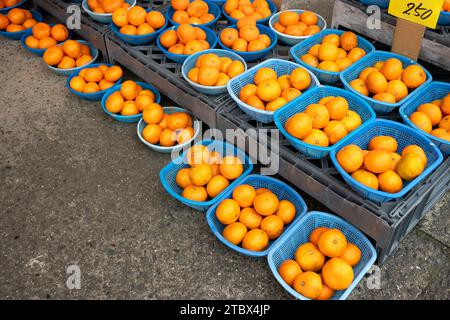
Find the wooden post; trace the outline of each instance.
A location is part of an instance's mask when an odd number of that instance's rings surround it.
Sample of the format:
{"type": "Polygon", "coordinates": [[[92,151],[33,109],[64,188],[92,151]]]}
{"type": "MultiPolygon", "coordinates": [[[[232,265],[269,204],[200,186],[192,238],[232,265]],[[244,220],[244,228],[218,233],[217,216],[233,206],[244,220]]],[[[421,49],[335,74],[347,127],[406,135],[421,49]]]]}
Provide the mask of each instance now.
{"type": "Polygon", "coordinates": [[[397,22],[393,39],[391,51],[408,57],[413,60],[417,60],[419,56],[425,31],[425,26],[420,25],[397,17],[397,22]]]}

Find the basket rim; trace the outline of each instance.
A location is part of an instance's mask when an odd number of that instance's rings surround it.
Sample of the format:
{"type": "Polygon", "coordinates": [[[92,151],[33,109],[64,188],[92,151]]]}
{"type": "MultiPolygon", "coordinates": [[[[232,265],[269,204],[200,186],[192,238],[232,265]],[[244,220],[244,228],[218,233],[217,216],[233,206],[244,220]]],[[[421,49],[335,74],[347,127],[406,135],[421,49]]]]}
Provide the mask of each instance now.
{"type": "Polygon", "coordinates": [[[348,92],[344,89],[331,86],[327,85],[321,85],[307,91],[296,99],[293,100],[276,111],[274,115],[274,122],[277,127],[281,132],[288,140],[292,140],[299,144],[311,149],[324,152],[329,152],[338,148],[345,142],[359,133],[364,129],[376,119],[376,114],[366,101],[356,96],[353,97],[358,103],[366,109],[370,115],[369,119],[349,133],[335,144],[331,146],[326,147],[316,146],[306,143],[299,139],[293,136],[286,131],[280,120],[280,115],[291,107],[294,103],[298,103],[303,99],[309,98],[309,96],[313,95],[316,91],[323,90],[336,90],[343,93],[348,92]]]}
{"type": "Polygon", "coordinates": [[[16,8],[26,3],[27,0],[21,0],[20,2],[14,5],[0,9],[0,13],[5,13],[10,11],[11,9],[16,8]]]}
{"type": "Polygon", "coordinates": [[[400,106],[408,101],[418,93],[418,89],[422,89],[425,85],[429,84],[433,80],[431,73],[427,69],[417,62],[399,54],[391,52],[379,50],[375,50],[358,61],[343,71],[340,75],[340,79],[346,89],[351,91],[366,100],[370,101],[371,103],[384,105],[386,106],[395,108],[400,106]],[[349,83],[345,78],[351,72],[365,65],[367,60],[374,56],[387,56],[386,60],[387,59],[392,58],[396,58],[400,60],[403,64],[406,60],[412,64],[420,66],[424,71],[427,77],[424,83],[412,91],[405,97],[401,100],[395,103],[390,103],[376,100],[371,97],[365,96],[360,93],[352,88],[349,83]]]}
{"type": "MultiPolygon", "coordinates": [[[[37,10],[31,9],[27,9],[32,15],[32,16],[36,21],[41,22],[43,21],[43,17],[41,13],[37,10]]],[[[14,32],[0,31],[0,35],[6,35],[13,36],[21,34],[23,35],[24,33],[33,28],[28,28],[26,29],[14,32]]],[[[9,7],[12,9],[15,7],[9,7]]]]}
{"type": "MultiPolygon", "coordinates": [[[[91,10],[90,9],[87,4],[87,0],[83,0],[82,2],[82,6],[83,10],[87,12],[90,15],[101,17],[112,17],[112,13],[97,13],[91,10]]],[[[129,8],[136,6],[137,2],[137,0],[129,0],[133,3],[131,3],[129,8]]],[[[124,0],[126,1],[128,0],[124,0]]]]}
{"type": "Polygon", "coordinates": [[[260,110],[253,107],[247,104],[241,100],[234,94],[231,88],[232,84],[238,81],[243,77],[254,71],[264,67],[268,64],[273,63],[287,64],[290,65],[305,69],[311,77],[311,85],[315,84],[314,87],[306,89],[303,94],[287,103],[291,103],[317,86],[320,86],[320,83],[316,76],[308,69],[292,61],[275,58],[271,58],[266,60],[251,68],[241,74],[230,80],[227,84],[227,89],[229,94],[232,98],[240,107],[244,107],[248,109],[257,114],[273,116],[277,110],[273,111],[260,110]]]}
{"type": "MultiPolygon", "coordinates": [[[[418,184],[422,179],[430,174],[443,160],[443,156],[438,147],[431,140],[415,131],[415,129],[403,124],[394,121],[381,119],[376,119],[365,129],[370,129],[373,127],[378,126],[393,127],[410,135],[415,136],[415,139],[421,140],[430,145],[437,156],[437,159],[426,168],[424,170],[421,174],[412,180],[397,193],[390,193],[379,190],[372,189],[359,182],[344,170],[337,160],[336,155],[339,150],[333,150],[330,154],[331,160],[341,176],[345,179],[349,180],[359,188],[373,195],[390,199],[390,200],[402,197],[418,184]]],[[[341,146],[346,146],[347,144],[341,146]]]]}
{"type": "Polygon", "coordinates": [[[296,213],[296,217],[287,227],[288,231],[290,231],[295,222],[303,217],[308,211],[307,205],[302,196],[291,186],[283,181],[269,176],[265,176],[257,174],[249,174],[231,189],[230,189],[219,198],[216,203],[209,208],[206,214],[207,221],[211,231],[217,238],[221,242],[229,248],[242,254],[253,257],[262,257],[267,256],[272,247],[279,241],[286,231],[286,229],[277,239],[273,240],[265,250],[261,251],[252,251],[233,244],[226,240],[214,225],[213,220],[217,207],[223,200],[228,199],[236,187],[247,183],[249,179],[263,180],[277,184],[282,185],[285,190],[296,196],[302,206],[302,212],[296,213]]]}
{"type": "MultiPolygon", "coordinates": [[[[301,13],[310,10],[296,9],[289,9],[285,10],[279,11],[271,16],[269,20],[269,27],[276,33],[279,38],[285,38],[291,40],[302,40],[310,38],[310,37],[314,35],[306,36],[293,36],[285,34],[282,33],[278,31],[273,27],[274,21],[277,17],[278,18],[281,13],[286,12],[299,12],[301,13]]],[[[323,24],[323,26],[319,32],[318,33],[322,32],[323,30],[327,29],[327,23],[325,19],[320,15],[315,12],[312,12],[317,15],[319,20],[321,20],[323,24]]]]}
{"type": "Polygon", "coordinates": [[[302,300],[311,300],[305,297],[286,284],[279,274],[275,265],[273,257],[277,250],[289,239],[292,234],[296,232],[299,226],[305,223],[309,219],[313,219],[318,217],[322,217],[326,219],[332,220],[348,228],[364,242],[365,242],[369,250],[371,256],[369,260],[354,279],[351,285],[347,289],[343,290],[342,294],[339,298],[339,300],[345,300],[364,276],[376,260],[377,254],[375,249],[369,239],[357,228],[345,220],[336,215],[320,211],[309,211],[299,220],[293,223],[292,229],[280,236],[281,240],[269,251],[267,258],[270,270],[271,270],[274,276],[281,286],[293,296],[302,300]]]}

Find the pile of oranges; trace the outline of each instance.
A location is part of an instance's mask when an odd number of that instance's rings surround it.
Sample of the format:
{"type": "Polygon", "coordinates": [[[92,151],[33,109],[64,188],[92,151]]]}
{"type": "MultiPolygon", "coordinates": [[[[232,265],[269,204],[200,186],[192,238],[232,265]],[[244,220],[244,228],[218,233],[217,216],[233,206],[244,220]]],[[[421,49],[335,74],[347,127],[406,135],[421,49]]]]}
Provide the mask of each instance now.
{"type": "Polygon", "coordinates": [[[417,110],[408,117],[419,129],[432,135],[438,138],[445,140],[450,141],[450,93],[442,99],[434,101],[430,103],[426,103],[419,106],[417,110]]]}
{"type": "Polygon", "coordinates": [[[189,200],[202,202],[214,198],[229,186],[230,181],[237,179],[243,172],[244,168],[242,162],[238,157],[227,155],[224,157],[217,151],[209,151],[207,147],[203,145],[195,145],[187,151],[187,161],[190,166],[179,170],[176,175],[176,183],[182,190],[182,196],[189,200]]]}
{"type": "Polygon", "coordinates": [[[175,23],[182,24],[186,23],[191,24],[205,24],[215,19],[215,16],[209,12],[209,8],[208,4],[204,1],[200,0],[195,0],[191,2],[188,0],[171,0],[171,5],[174,10],[174,14],[172,15],[172,19],[175,23]]]}
{"type": "Polygon", "coordinates": [[[366,53],[363,49],[358,47],[358,37],[352,32],[344,32],[341,36],[334,34],[330,34],[323,37],[321,44],[317,44],[311,47],[308,53],[302,56],[301,60],[308,65],[330,72],[341,72],[366,55],[366,53]]]}
{"type": "Polygon", "coordinates": [[[79,74],[71,79],[69,84],[72,89],[78,92],[89,93],[93,93],[108,89],[113,86],[123,76],[123,72],[120,66],[113,66],[109,67],[106,65],[100,65],[96,67],[86,68],[80,70],[79,74]]]}
{"type": "Polygon", "coordinates": [[[37,22],[32,16],[31,12],[29,10],[17,8],[14,8],[9,11],[7,15],[0,14],[0,30],[4,30],[7,32],[17,32],[25,30],[33,27],[37,22]]]}
{"type": "Polygon", "coordinates": [[[190,80],[196,83],[207,86],[225,86],[229,80],[244,72],[245,68],[244,64],[238,60],[233,60],[228,57],[220,57],[212,52],[207,54],[204,54],[199,57],[196,62],[195,67],[190,70],[187,75],[190,80]]]}
{"type": "Polygon", "coordinates": [[[351,81],[350,86],[355,90],[365,96],[370,96],[376,100],[389,103],[394,103],[398,102],[404,98],[409,94],[409,90],[414,90],[425,82],[427,77],[425,72],[421,66],[417,65],[410,65],[404,69],[401,61],[396,58],[391,58],[387,60],[378,62],[371,67],[364,69],[360,74],[358,78],[351,81]]]}
{"type": "MultiPolygon", "coordinates": [[[[139,114],[144,111],[144,109],[154,104],[155,98],[154,93],[150,90],[145,90],[138,84],[134,81],[128,80],[121,84],[120,90],[114,92],[106,98],[105,106],[108,111],[115,114],[119,114],[123,116],[131,116],[139,114]]],[[[162,115],[162,108],[158,105],[160,109],[162,115]]]]}
{"type": "Polygon", "coordinates": [[[19,0],[0,0],[0,9],[7,8],[15,5],[19,3],[21,1],[19,0]]]}
{"type": "Polygon", "coordinates": [[[286,11],[281,13],[280,13],[278,22],[275,22],[273,26],[275,30],[281,33],[292,36],[310,36],[315,34],[321,31],[319,26],[317,25],[318,21],[318,17],[315,13],[308,11],[303,11],[302,13],[298,13],[294,11],[286,11]]]}
{"type": "Polygon", "coordinates": [[[127,9],[131,6],[129,4],[123,0],[88,0],[87,2],[89,9],[96,13],[101,13],[99,14],[108,13],[113,13],[115,9],[122,8],[127,9]]]}
{"type": "Polygon", "coordinates": [[[291,135],[309,144],[322,147],[327,147],[335,144],[362,124],[362,120],[358,113],[349,109],[348,101],[345,98],[337,96],[329,96],[323,98],[316,104],[312,104],[307,107],[304,112],[297,113],[288,119],[285,125],[286,131],[291,135]]]}
{"type": "Polygon", "coordinates": [[[442,11],[450,12],[450,0],[444,0],[442,11]]]}
{"type": "Polygon", "coordinates": [[[210,44],[206,39],[207,37],[205,31],[198,27],[193,26],[189,24],[180,24],[176,30],[172,29],[167,30],[161,35],[160,40],[161,45],[165,48],[170,52],[176,54],[180,54],[191,55],[202,50],[206,50],[210,48],[210,44]]]}
{"type": "Polygon", "coordinates": [[[346,146],[339,151],[336,156],[338,162],[345,171],[350,174],[355,180],[368,187],[376,190],[380,190],[389,193],[396,193],[402,190],[403,186],[403,180],[410,181],[420,175],[424,170],[427,164],[427,157],[424,151],[420,146],[414,145],[408,145],[402,150],[401,154],[397,153],[398,148],[398,144],[395,138],[388,136],[376,136],[369,141],[368,150],[363,150],[356,145],[351,144],[346,146]]]}
{"type": "Polygon", "coordinates": [[[34,25],[32,29],[32,34],[25,39],[25,43],[28,47],[36,49],[46,49],[66,40],[69,36],[69,32],[67,28],[62,24],[58,24],[51,26],[45,23],[39,22],[34,25]]]}
{"type": "Polygon", "coordinates": [[[278,272],[282,279],[297,292],[310,299],[321,300],[328,300],[332,298],[335,291],[348,289],[354,279],[354,274],[353,269],[359,262],[361,258],[361,251],[356,245],[349,242],[340,230],[323,227],[318,227],[311,232],[309,241],[299,246],[295,251],[294,258],[283,261],[278,268],[278,272]]]}
{"type": "Polygon", "coordinates": [[[43,55],[44,62],[51,66],[56,66],[57,68],[66,69],[82,66],[92,61],[93,58],[91,54],[90,49],[87,45],[81,43],[75,40],[68,39],[63,43],[46,49],[43,55]]]}
{"type": "Polygon", "coordinates": [[[303,68],[297,68],[289,74],[278,77],[277,73],[273,69],[265,67],[258,70],[253,79],[254,83],[248,84],[242,87],[239,95],[239,99],[251,106],[257,109],[269,111],[275,111],[290,101],[301,95],[301,90],[307,89],[311,83],[311,78],[308,72],[303,68]]]}
{"type": "Polygon", "coordinates": [[[271,45],[271,41],[269,37],[265,34],[261,34],[255,20],[247,19],[245,18],[238,21],[237,25],[237,29],[233,28],[225,28],[220,34],[220,39],[223,44],[227,47],[240,52],[254,52],[263,50],[267,48],[271,45]]]}
{"type": "MultiPolygon", "coordinates": [[[[177,112],[170,114],[164,113],[163,108],[158,104],[152,102],[149,106],[144,108],[143,115],[143,119],[147,124],[142,132],[143,139],[152,144],[158,144],[164,147],[171,147],[177,144],[181,144],[193,138],[194,132],[192,118],[188,113],[182,112],[177,112]]],[[[140,103],[139,95],[136,103],[140,103]]]]}
{"type": "Polygon", "coordinates": [[[241,244],[244,249],[255,251],[263,251],[268,247],[269,241],[277,239],[284,232],[284,226],[290,224],[294,219],[296,215],[296,208],[289,200],[279,200],[277,196],[271,191],[265,188],[256,189],[249,185],[244,184],[237,187],[232,194],[232,198],[223,200],[217,207],[215,214],[219,222],[226,226],[222,232],[223,237],[228,241],[235,245],[241,244]]]}
{"type": "Polygon", "coordinates": [[[165,25],[165,17],[161,12],[157,11],[151,11],[147,13],[145,9],[139,6],[135,6],[130,9],[121,8],[115,9],[112,16],[112,20],[114,24],[118,27],[120,27],[119,32],[126,35],[145,35],[150,34],[161,28],[165,25]]]}
{"type": "Polygon", "coordinates": [[[243,18],[248,17],[252,18],[257,21],[270,17],[272,13],[266,0],[255,0],[251,2],[250,0],[227,0],[224,6],[224,11],[232,18],[239,20],[243,18]]]}

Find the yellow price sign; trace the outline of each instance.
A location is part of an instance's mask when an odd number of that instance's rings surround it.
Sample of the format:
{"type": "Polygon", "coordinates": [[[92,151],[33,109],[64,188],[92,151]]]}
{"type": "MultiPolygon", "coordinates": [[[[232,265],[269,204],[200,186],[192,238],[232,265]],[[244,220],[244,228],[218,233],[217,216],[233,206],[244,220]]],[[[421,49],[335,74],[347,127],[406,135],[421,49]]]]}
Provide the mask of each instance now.
{"type": "Polygon", "coordinates": [[[388,13],[392,15],[415,23],[431,28],[435,29],[443,6],[444,0],[390,0],[389,8],[388,13]]]}

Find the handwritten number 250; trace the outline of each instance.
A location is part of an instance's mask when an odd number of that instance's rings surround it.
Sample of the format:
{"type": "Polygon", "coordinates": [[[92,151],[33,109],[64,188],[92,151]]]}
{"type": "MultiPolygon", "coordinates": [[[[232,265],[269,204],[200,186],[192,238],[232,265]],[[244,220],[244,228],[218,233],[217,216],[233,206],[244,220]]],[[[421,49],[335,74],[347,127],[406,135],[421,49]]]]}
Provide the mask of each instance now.
{"type": "Polygon", "coordinates": [[[407,8],[403,13],[407,15],[411,15],[411,11],[414,9],[414,16],[419,17],[423,20],[424,20],[431,16],[433,12],[431,9],[424,8],[422,5],[422,3],[420,3],[417,5],[414,3],[408,3],[407,6],[407,8]]]}

